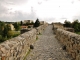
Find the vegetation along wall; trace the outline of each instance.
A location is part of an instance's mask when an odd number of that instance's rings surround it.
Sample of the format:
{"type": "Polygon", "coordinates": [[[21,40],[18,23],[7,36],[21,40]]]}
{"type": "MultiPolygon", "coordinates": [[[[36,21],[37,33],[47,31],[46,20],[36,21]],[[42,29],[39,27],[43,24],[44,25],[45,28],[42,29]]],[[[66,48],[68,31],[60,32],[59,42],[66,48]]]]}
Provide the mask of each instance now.
{"type": "Polygon", "coordinates": [[[67,31],[63,30],[65,29],[57,28],[58,29],[55,28],[53,29],[56,35],[56,38],[60,41],[63,46],[65,46],[65,50],[67,51],[70,56],[72,56],[73,60],[80,60],[80,35],[67,31]]]}
{"type": "Polygon", "coordinates": [[[35,29],[32,29],[32,30],[22,34],[16,37],[6,41],[0,44],[0,60],[23,60],[27,53],[30,49],[30,45],[31,45],[35,42],[36,38],[36,36],[39,32],[40,34],[48,24],[43,24],[45,25],[42,25],[39,27],[35,29]]]}

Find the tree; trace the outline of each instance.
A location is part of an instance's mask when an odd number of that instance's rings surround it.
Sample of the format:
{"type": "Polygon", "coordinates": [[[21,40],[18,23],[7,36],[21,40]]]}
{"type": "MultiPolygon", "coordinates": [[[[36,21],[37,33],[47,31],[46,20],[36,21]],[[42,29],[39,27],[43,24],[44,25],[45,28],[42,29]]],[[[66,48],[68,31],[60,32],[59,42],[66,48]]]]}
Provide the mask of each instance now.
{"type": "Polygon", "coordinates": [[[80,32],[80,24],[78,20],[74,20],[74,22],[72,22],[72,27],[74,28],[75,32],[80,32]]]}
{"type": "Polygon", "coordinates": [[[4,28],[5,24],[4,22],[0,21],[0,35],[2,35],[2,32],[4,28]]]}
{"type": "Polygon", "coordinates": [[[34,22],[31,22],[31,25],[34,25],[34,22]]]}
{"type": "Polygon", "coordinates": [[[14,27],[16,31],[20,30],[20,24],[16,22],[15,24],[14,22],[14,27]]]}
{"type": "Polygon", "coordinates": [[[8,34],[8,30],[7,26],[4,26],[3,35],[2,33],[3,37],[7,37],[8,34]]]}
{"type": "Polygon", "coordinates": [[[20,23],[21,27],[23,24],[22,20],[20,23]]]}
{"type": "Polygon", "coordinates": [[[34,24],[34,27],[39,27],[40,25],[40,24],[38,17],[34,24]]]}
{"type": "Polygon", "coordinates": [[[70,21],[65,20],[64,25],[64,27],[71,27],[72,25],[70,21]]]}

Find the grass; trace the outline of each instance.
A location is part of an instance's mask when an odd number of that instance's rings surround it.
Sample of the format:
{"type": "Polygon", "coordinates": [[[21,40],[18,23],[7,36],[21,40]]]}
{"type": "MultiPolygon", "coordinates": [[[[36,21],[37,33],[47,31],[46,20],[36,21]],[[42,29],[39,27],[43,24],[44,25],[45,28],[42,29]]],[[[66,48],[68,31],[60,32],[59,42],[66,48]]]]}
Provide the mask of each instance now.
{"type": "Polygon", "coordinates": [[[39,35],[42,35],[40,32],[39,35]]]}
{"type": "Polygon", "coordinates": [[[29,50],[26,54],[26,55],[23,60],[26,60],[26,58],[28,55],[29,54],[30,54],[31,49],[29,49],[29,50]]]}
{"type": "Polygon", "coordinates": [[[38,36],[36,36],[36,40],[38,40],[38,36]]]}
{"type": "Polygon", "coordinates": [[[4,37],[1,35],[0,36],[0,43],[1,43],[5,41],[15,37],[19,35],[20,35],[20,31],[9,31],[8,34],[8,36],[4,37]]]}
{"type": "Polygon", "coordinates": [[[12,31],[13,34],[20,34],[20,31],[12,31]]]}
{"type": "Polygon", "coordinates": [[[43,35],[39,32],[40,33],[36,35],[43,35]]]}
{"type": "Polygon", "coordinates": [[[80,35],[80,32],[77,32],[75,33],[80,35]]]}
{"type": "Polygon", "coordinates": [[[20,31],[9,31],[9,36],[11,36],[11,38],[15,37],[19,35],[20,35],[20,31]]]}

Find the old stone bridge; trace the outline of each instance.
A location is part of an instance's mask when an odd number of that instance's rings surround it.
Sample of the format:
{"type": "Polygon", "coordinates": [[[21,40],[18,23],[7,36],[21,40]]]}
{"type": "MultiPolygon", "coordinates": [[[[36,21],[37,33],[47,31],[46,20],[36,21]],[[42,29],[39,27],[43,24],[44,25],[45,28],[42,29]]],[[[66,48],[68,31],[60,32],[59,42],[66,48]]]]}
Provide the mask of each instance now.
{"type": "Polygon", "coordinates": [[[42,25],[39,27],[35,29],[33,29],[30,31],[20,35],[19,36],[12,39],[6,41],[0,44],[0,60],[80,60],[80,36],[74,33],[67,31],[66,31],[61,27],[62,28],[57,27],[61,25],[56,26],[58,25],[53,24],[51,25],[45,24],[43,25],[42,25]]]}

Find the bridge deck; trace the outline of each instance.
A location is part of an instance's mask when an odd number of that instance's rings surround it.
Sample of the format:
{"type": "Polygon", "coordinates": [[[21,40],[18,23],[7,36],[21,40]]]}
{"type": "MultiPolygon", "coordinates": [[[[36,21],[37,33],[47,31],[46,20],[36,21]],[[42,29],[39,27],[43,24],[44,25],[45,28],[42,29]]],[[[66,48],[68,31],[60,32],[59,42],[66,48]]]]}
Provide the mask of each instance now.
{"type": "Polygon", "coordinates": [[[34,45],[34,49],[30,51],[30,52],[26,58],[26,60],[71,60],[68,56],[66,52],[62,50],[62,48],[59,42],[58,41],[57,39],[56,41],[55,35],[53,33],[52,27],[50,24],[44,31],[40,36],[39,34],[39,37],[37,41],[36,41],[34,45]]]}

